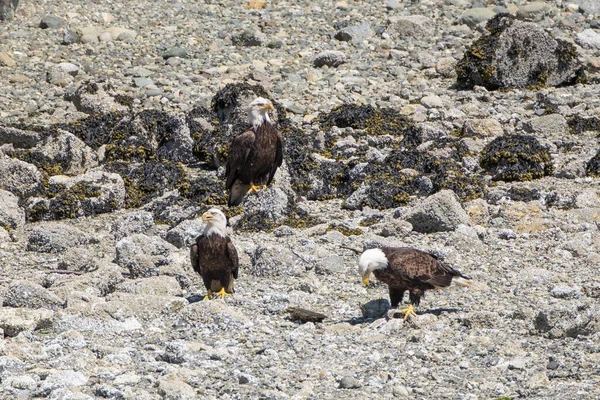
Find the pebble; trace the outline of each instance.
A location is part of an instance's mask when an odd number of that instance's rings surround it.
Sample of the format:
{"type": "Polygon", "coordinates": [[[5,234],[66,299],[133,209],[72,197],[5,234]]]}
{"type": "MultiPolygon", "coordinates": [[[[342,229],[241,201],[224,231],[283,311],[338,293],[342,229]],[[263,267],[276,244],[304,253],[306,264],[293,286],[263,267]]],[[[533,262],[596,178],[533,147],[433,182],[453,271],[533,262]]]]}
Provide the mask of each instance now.
{"type": "Polygon", "coordinates": [[[40,28],[44,29],[53,28],[59,28],[63,26],[68,22],[62,18],[50,15],[48,16],[43,17],[40,23],[40,28]]]}
{"type": "Polygon", "coordinates": [[[0,65],[9,67],[13,67],[16,66],[16,62],[10,57],[8,53],[4,52],[0,52],[0,65]]]}
{"type": "Polygon", "coordinates": [[[346,376],[341,379],[339,383],[339,387],[345,389],[356,389],[361,387],[362,386],[362,382],[355,378],[350,376],[346,376]]]}

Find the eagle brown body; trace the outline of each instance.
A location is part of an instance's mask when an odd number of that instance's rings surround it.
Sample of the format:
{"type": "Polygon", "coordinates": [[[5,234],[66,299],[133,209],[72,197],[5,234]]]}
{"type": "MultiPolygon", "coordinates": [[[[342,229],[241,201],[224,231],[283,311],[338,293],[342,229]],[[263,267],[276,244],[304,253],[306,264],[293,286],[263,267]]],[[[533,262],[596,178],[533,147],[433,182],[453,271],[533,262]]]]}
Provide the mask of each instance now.
{"type": "Polygon", "coordinates": [[[266,121],[257,127],[242,133],[232,141],[226,171],[227,180],[226,187],[229,191],[228,206],[239,205],[252,185],[257,186],[266,186],[270,184],[277,169],[282,164],[283,156],[283,141],[280,133],[271,122],[266,121]]]}
{"type": "Polygon", "coordinates": [[[446,287],[450,286],[454,277],[465,277],[458,271],[438,259],[432,254],[409,248],[402,248],[382,247],[382,251],[388,260],[388,268],[373,271],[376,278],[389,286],[390,302],[393,307],[397,307],[402,300],[404,293],[408,290],[411,304],[418,306],[422,295],[426,290],[446,287]]]}
{"type": "Polygon", "coordinates": [[[234,281],[238,276],[238,256],[234,245],[228,237],[222,237],[214,234],[210,236],[201,235],[196,239],[196,243],[191,247],[191,259],[193,268],[202,278],[205,286],[208,291],[215,292],[219,292],[223,287],[226,293],[234,293],[234,281]]]}
{"type": "Polygon", "coordinates": [[[406,291],[408,291],[411,305],[408,310],[405,319],[412,313],[412,306],[418,306],[421,298],[426,290],[445,288],[454,283],[460,286],[468,287],[472,284],[470,278],[464,275],[459,271],[444,263],[432,254],[411,248],[403,247],[383,247],[364,251],[359,261],[359,272],[362,276],[365,284],[369,282],[368,276],[372,272],[377,279],[388,285],[391,306],[395,308],[400,304],[406,291]]]}
{"type": "Polygon", "coordinates": [[[239,263],[237,251],[233,243],[226,233],[226,218],[222,212],[216,209],[212,209],[202,215],[202,219],[209,223],[202,234],[196,238],[195,242],[190,249],[190,255],[192,267],[202,278],[205,286],[208,292],[207,298],[211,297],[213,293],[223,296],[234,293],[234,279],[238,278],[239,263]]]}

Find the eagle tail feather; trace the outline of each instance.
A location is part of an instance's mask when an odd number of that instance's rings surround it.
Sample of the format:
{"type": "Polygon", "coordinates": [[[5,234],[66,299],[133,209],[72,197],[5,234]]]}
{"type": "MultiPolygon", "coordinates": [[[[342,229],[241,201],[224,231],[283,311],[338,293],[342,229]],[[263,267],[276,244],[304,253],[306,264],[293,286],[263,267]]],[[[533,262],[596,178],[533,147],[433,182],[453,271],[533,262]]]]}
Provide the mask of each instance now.
{"type": "Polygon", "coordinates": [[[472,279],[466,276],[462,275],[453,279],[452,280],[452,284],[459,285],[457,286],[465,287],[469,288],[472,284],[472,279]]]}

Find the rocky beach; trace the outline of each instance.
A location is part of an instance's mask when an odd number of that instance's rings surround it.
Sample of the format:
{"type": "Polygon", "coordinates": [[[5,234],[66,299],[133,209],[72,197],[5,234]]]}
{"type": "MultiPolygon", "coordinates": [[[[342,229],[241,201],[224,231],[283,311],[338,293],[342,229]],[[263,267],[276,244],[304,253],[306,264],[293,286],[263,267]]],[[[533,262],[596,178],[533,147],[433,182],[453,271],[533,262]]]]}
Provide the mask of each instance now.
{"type": "Polygon", "coordinates": [[[82,2],[0,0],[0,399],[86,400],[91,399],[434,399],[600,399],[600,3],[594,0],[387,0],[369,1],[215,0],[82,2]],[[407,246],[430,252],[472,278],[473,285],[426,292],[415,316],[405,321],[390,305],[387,286],[375,279],[365,288],[358,273],[358,253],[379,246],[407,246]],[[275,107],[272,117],[284,137],[284,161],[268,189],[248,194],[240,206],[227,208],[225,166],[231,140],[248,127],[246,107],[257,96],[269,98],[275,107]],[[189,247],[206,226],[199,216],[213,206],[226,213],[241,263],[233,297],[202,301],[207,291],[190,264],[189,247]]]}

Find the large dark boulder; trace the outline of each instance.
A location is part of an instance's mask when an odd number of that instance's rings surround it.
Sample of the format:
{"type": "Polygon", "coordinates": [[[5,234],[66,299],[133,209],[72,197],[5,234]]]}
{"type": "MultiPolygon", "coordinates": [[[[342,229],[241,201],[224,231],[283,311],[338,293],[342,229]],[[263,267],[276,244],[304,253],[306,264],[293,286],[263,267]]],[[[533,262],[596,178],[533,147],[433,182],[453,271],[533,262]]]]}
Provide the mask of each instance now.
{"type": "Polygon", "coordinates": [[[486,28],[489,33],[479,38],[466,52],[463,58],[456,66],[458,84],[483,86],[490,90],[505,88],[519,88],[545,86],[554,86],[575,83],[583,79],[583,67],[579,60],[576,48],[571,44],[563,40],[554,38],[534,23],[520,21],[507,14],[500,14],[488,21],[486,28]]]}

